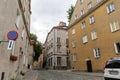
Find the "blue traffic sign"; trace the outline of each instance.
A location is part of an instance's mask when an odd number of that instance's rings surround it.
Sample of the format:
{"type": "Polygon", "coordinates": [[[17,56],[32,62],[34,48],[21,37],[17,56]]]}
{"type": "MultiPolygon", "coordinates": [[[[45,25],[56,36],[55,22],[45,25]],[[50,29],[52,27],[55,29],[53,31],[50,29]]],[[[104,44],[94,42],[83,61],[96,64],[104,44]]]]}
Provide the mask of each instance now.
{"type": "Polygon", "coordinates": [[[15,31],[9,31],[7,35],[7,38],[10,40],[16,40],[18,37],[18,33],[15,31]]]}

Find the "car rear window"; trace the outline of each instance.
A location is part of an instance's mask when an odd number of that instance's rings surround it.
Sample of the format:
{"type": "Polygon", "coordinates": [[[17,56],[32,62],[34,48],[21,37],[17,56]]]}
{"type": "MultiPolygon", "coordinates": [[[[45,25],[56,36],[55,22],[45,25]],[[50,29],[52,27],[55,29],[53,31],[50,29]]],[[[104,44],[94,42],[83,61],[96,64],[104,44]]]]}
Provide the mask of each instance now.
{"type": "Polygon", "coordinates": [[[120,68],[120,60],[111,60],[110,62],[109,60],[105,68],[120,68]]]}

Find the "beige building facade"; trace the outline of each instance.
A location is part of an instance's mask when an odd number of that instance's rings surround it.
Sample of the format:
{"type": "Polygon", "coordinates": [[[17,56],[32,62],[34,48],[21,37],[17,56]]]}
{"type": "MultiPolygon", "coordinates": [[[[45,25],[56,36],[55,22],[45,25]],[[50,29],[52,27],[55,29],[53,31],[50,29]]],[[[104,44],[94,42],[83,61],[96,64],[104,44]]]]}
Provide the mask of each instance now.
{"type": "Polygon", "coordinates": [[[87,69],[91,68],[91,72],[92,70],[94,71],[103,70],[105,62],[110,58],[115,57],[120,57],[120,19],[119,15],[120,11],[120,4],[119,6],[120,0],[77,0],[71,20],[69,26],[68,32],[69,44],[71,63],[71,68],[78,70],[90,71],[87,69]]]}
{"type": "MultiPolygon", "coordinates": [[[[29,52],[30,40],[29,41],[30,25],[30,18],[31,10],[30,6],[31,0],[16,0],[12,1],[8,0],[0,0],[0,32],[0,76],[1,80],[8,80],[13,78],[16,79],[20,73],[22,71],[26,70],[28,65],[29,55],[30,54],[34,54],[31,52],[29,52]],[[8,38],[8,34],[11,30],[11,32],[15,31],[18,36],[17,38],[16,36],[16,40],[12,40],[11,42],[8,38]]],[[[12,34],[12,36],[9,36],[12,38],[17,35],[12,34]]]]}
{"type": "Polygon", "coordinates": [[[61,23],[57,26],[53,27],[49,33],[48,33],[45,44],[45,52],[47,59],[47,68],[54,69],[63,69],[67,68],[67,54],[66,50],[67,50],[66,44],[67,34],[66,35],[67,31],[66,23],[62,22],[59,22],[61,23]]]}

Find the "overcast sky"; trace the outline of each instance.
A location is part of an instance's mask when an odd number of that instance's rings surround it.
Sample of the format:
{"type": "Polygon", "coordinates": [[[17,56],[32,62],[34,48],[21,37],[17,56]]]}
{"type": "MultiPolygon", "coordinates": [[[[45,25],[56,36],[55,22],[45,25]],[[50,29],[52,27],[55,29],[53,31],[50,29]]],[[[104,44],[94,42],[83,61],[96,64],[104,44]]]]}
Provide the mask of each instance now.
{"type": "Polygon", "coordinates": [[[48,33],[52,28],[53,26],[57,26],[61,20],[62,21],[63,21],[67,23],[68,25],[67,20],[68,22],[67,17],[67,12],[66,12],[69,8],[72,5],[70,4],[74,5],[75,5],[75,4],[77,0],[31,0],[31,7],[32,11],[31,22],[31,33],[33,33],[37,35],[39,41],[43,43],[45,42],[46,37],[48,33]]]}

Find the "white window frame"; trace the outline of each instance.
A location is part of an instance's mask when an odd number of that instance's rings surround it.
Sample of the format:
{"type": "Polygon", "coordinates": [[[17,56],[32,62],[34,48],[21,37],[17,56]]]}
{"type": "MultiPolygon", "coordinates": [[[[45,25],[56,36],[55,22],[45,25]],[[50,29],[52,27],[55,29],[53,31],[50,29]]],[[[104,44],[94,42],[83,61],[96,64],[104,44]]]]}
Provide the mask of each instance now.
{"type": "Polygon", "coordinates": [[[115,7],[113,3],[110,3],[110,4],[106,6],[106,9],[108,14],[114,11],[115,9],[115,7]]]}
{"type": "Polygon", "coordinates": [[[75,29],[73,27],[72,32],[72,34],[75,34],[75,29]]]}
{"type": "Polygon", "coordinates": [[[120,42],[115,42],[114,45],[116,54],[120,54],[120,50],[118,48],[120,47],[117,47],[117,43],[119,43],[120,46],[120,42]]]}
{"type": "Polygon", "coordinates": [[[61,42],[61,38],[59,37],[57,37],[57,43],[60,43],[61,42]]]}
{"type": "Polygon", "coordinates": [[[60,50],[60,46],[57,46],[57,53],[60,53],[61,49],[60,50]]]}
{"type": "Polygon", "coordinates": [[[81,24],[81,28],[84,29],[86,26],[86,22],[84,20],[81,24]]]}
{"type": "Polygon", "coordinates": [[[73,61],[77,61],[77,57],[74,53],[72,56],[72,59],[73,61]]]}
{"type": "Polygon", "coordinates": [[[96,31],[92,31],[91,34],[91,36],[92,40],[98,39],[97,38],[97,32],[96,31]]]}
{"type": "Polygon", "coordinates": [[[96,0],[98,4],[100,1],[101,3],[101,0],[96,0]]]}
{"type": "Polygon", "coordinates": [[[76,41],[74,39],[72,42],[72,47],[75,48],[76,46],[76,41]]]}
{"type": "Polygon", "coordinates": [[[89,11],[92,7],[92,2],[89,2],[88,5],[88,9],[89,11]]]}
{"type": "Polygon", "coordinates": [[[83,2],[83,0],[80,0],[80,4],[84,3],[83,2]]]}
{"type": "Polygon", "coordinates": [[[91,25],[93,23],[95,22],[94,15],[90,16],[89,20],[91,25]]]}
{"type": "Polygon", "coordinates": [[[74,16],[75,20],[78,19],[78,15],[76,15],[74,16]]]}
{"type": "Polygon", "coordinates": [[[84,13],[84,9],[83,9],[80,11],[81,15],[81,17],[84,13]]]}
{"type": "Polygon", "coordinates": [[[94,56],[95,58],[99,58],[100,56],[100,49],[98,48],[94,48],[93,51],[94,52],[94,56]]]}
{"type": "Polygon", "coordinates": [[[88,41],[87,35],[84,35],[82,39],[83,41],[83,43],[87,43],[88,41]]]}
{"type": "Polygon", "coordinates": [[[59,30],[57,30],[57,35],[60,35],[61,31],[59,30]]]}
{"type": "Polygon", "coordinates": [[[24,39],[25,32],[25,28],[24,30],[23,28],[21,37],[24,39]]]}
{"type": "Polygon", "coordinates": [[[15,22],[16,27],[19,28],[20,20],[20,13],[18,9],[17,10],[17,14],[15,22]]]}
{"type": "Polygon", "coordinates": [[[120,29],[119,22],[117,20],[113,20],[115,21],[110,22],[110,26],[111,32],[114,32],[120,29]]]}

